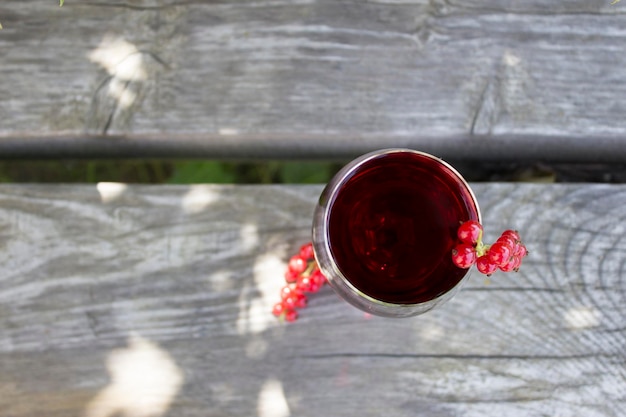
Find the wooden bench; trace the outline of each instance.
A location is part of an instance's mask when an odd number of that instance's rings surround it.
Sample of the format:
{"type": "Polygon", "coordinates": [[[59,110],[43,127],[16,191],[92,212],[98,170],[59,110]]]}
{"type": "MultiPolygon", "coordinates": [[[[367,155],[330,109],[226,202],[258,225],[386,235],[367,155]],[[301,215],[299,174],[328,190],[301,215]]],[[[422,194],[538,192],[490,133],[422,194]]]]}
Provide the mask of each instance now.
{"type": "MultiPolygon", "coordinates": [[[[0,417],[332,416],[621,416],[626,396],[625,211],[626,185],[472,183],[482,209],[489,239],[508,226],[520,230],[531,252],[519,274],[494,275],[489,282],[474,272],[464,289],[443,307],[410,320],[369,317],[342,301],[327,287],[313,297],[296,324],[282,325],[271,314],[289,255],[310,238],[311,215],[322,186],[146,186],[104,183],[96,185],[0,185],[0,230],[3,266],[0,270],[0,417]]],[[[67,1],[61,9],[53,0],[5,0],[0,6],[0,151],[3,158],[130,157],[281,158],[345,158],[378,147],[409,146],[461,161],[537,161],[625,163],[626,103],[624,5],[606,2],[396,1],[349,2],[335,1],[67,1]]]]}
{"type": "Polygon", "coordinates": [[[475,271],[464,289],[443,307],[412,319],[369,318],[340,299],[327,287],[312,297],[297,322],[284,326],[269,313],[278,296],[287,259],[310,235],[311,214],[322,186],[100,186],[5,185],[0,187],[3,266],[0,279],[0,409],[5,417],[72,416],[343,415],[347,416],[586,415],[618,416],[622,413],[625,388],[624,238],[626,185],[474,184],[484,212],[489,238],[506,226],[520,229],[531,252],[519,274],[494,274],[489,284],[475,271]]]}

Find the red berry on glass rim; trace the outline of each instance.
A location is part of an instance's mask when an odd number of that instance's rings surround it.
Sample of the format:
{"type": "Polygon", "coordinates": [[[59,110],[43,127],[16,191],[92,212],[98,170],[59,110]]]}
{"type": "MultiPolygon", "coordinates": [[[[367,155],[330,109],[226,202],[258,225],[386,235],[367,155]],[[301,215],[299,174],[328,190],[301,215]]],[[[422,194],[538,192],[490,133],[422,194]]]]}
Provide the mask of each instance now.
{"type": "Polygon", "coordinates": [[[500,236],[497,240],[496,242],[500,242],[504,244],[510,248],[512,251],[516,246],[517,245],[516,241],[509,236],[500,236]]]}
{"type": "Polygon", "coordinates": [[[498,267],[504,272],[518,271],[516,270],[518,270],[521,264],[521,258],[516,256],[511,256],[509,260],[504,264],[498,267]]]}
{"type": "Polygon", "coordinates": [[[473,220],[470,220],[465,222],[460,225],[457,231],[457,235],[460,241],[467,244],[471,245],[475,245],[480,240],[482,233],[483,229],[481,224],[477,221],[473,220]]]}
{"type": "Polygon", "coordinates": [[[487,255],[483,255],[477,259],[476,264],[478,271],[488,276],[492,274],[497,270],[498,266],[489,259],[491,258],[487,255]]]}
{"type": "Polygon", "coordinates": [[[520,259],[524,257],[528,254],[527,248],[522,244],[521,243],[517,245],[516,246],[514,250],[513,255],[519,257],[520,259]]]}
{"type": "Polygon", "coordinates": [[[508,229],[503,232],[501,236],[504,237],[508,237],[512,239],[515,243],[521,242],[521,238],[518,232],[514,230],[508,229]]]}
{"type": "Polygon", "coordinates": [[[496,241],[489,249],[487,253],[491,262],[497,266],[504,265],[508,261],[512,254],[512,247],[511,247],[500,241],[496,241]]]}
{"type": "Polygon", "coordinates": [[[455,265],[460,268],[466,269],[470,267],[475,263],[477,256],[476,251],[474,247],[470,245],[465,243],[461,243],[453,248],[452,253],[452,260],[455,265]]]}
{"type": "Polygon", "coordinates": [[[521,241],[521,237],[517,231],[510,229],[504,231],[494,244],[490,245],[486,245],[482,240],[482,226],[477,221],[468,221],[460,225],[457,233],[458,237],[461,242],[452,251],[452,259],[455,265],[465,268],[469,268],[475,262],[478,271],[489,276],[499,269],[505,272],[518,271],[520,267],[522,260],[528,253],[526,248],[521,241]]]}

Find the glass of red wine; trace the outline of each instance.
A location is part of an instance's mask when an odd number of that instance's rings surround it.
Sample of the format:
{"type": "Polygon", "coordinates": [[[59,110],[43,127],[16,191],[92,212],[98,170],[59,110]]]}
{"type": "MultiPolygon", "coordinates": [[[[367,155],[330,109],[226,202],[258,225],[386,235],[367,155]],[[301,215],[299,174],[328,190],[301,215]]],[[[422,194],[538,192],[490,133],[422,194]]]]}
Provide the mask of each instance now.
{"type": "Polygon", "coordinates": [[[424,313],[450,298],[459,288],[469,270],[456,267],[451,261],[451,252],[457,241],[456,233],[460,224],[468,220],[481,221],[478,203],[468,184],[454,168],[440,159],[426,153],[407,149],[385,149],[366,154],[354,160],[341,169],[325,188],[315,209],[313,229],[313,245],[317,262],[332,288],[349,303],[369,313],[389,317],[406,317],[424,313]]]}

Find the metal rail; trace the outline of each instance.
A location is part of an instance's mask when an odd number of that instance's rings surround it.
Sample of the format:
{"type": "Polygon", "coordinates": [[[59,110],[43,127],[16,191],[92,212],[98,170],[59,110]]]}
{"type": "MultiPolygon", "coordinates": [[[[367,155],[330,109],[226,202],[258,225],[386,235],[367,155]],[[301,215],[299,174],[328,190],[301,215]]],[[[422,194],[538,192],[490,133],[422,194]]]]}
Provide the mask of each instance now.
{"type": "Polygon", "coordinates": [[[209,134],[93,135],[7,136],[0,136],[0,159],[68,159],[165,158],[253,160],[282,159],[309,159],[344,160],[379,148],[400,147],[418,149],[449,160],[511,162],[597,163],[610,164],[626,164],[626,138],[616,137],[586,137],[526,135],[425,137],[342,134],[330,135],[302,134],[294,135],[265,133],[228,135],[209,134]]]}

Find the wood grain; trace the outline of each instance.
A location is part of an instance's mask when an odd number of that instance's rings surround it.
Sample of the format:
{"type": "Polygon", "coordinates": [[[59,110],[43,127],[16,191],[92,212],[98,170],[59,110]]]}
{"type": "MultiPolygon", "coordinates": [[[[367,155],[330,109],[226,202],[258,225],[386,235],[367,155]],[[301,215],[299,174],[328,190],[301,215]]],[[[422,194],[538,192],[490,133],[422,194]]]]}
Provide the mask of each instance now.
{"type": "Polygon", "coordinates": [[[372,139],[377,147],[397,145],[424,137],[445,141],[460,135],[481,145],[492,137],[509,135],[570,138],[573,143],[591,138],[623,138],[626,130],[622,115],[626,112],[626,83],[622,69],[626,67],[624,11],[626,4],[610,5],[610,1],[461,1],[426,0],[349,2],[341,1],[195,1],[155,0],[67,2],[61,9],[51,0],[5,0],[0,6],[3,29],[0,34],[0,139],[43,136],[84,138],[83,134],[135,136],[161,134],[173,141],[185,135],[214,136],[281,135],[292,138],[291,152],[298,155],[301,134],[331,135],[322,144],[331,155],[333,143],[345,136],[357,144],[372,139]]]}
{"type": "Polygon", "coordinates": [[[475,273],[461,292],[441,308],[410,320],[367,317],[342,301],[328,287],[314,297],[295,325],[281,325],[268,313],[278,294],[286,259],[309,235],[311,214],[321,186],[130,186],[103,184],[97,186],[0,186],[0,227],[3,267],[0,271],[0,409],[5,417],[213,416],[256,415],[263,416],[485,416],[620,416],[626,396],[625,214],[626,187],[603,185],[474,184],[490,240],[504,227],[518,228],[532,251],[520,273],[494,275],[489,283],[475,273]]]}

